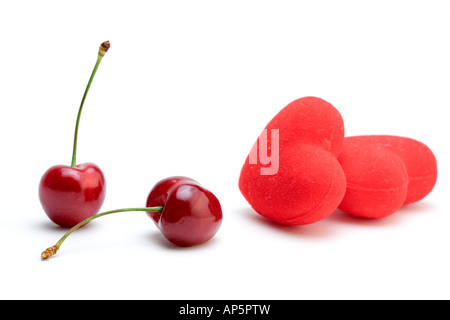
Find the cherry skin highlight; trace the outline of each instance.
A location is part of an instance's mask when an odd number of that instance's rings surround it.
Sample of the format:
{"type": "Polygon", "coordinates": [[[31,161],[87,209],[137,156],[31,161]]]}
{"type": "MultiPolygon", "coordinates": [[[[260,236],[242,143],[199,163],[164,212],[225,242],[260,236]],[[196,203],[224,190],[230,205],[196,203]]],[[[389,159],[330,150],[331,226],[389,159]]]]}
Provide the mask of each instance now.
{"type": "Polygon", "coordinates": [[[43,208],[45,212],[52,221],[62,227],[69,228],[97,213],[104,201],[106,190],[105,178],[98,166],[92,163],[79,164],[75,167],[60,165],[54,166],[47,170],[41,179],[39,186],[39,197],[43,208]]]}
{"type": "Polygon", "coordinates": [[[199,183],[192,179],[184,177],[171,177],[162,180],[156,184],[150,193],[147,199],[147,207],[163,206],[162,212],[148,212],[148,214],[156,224],[165,237],[171,242],[178,246],[192,246],[204,243],[212,238],[216,233],[221,225],[222,217],[222,210],[219,202],[213,193],[201,186],[199,183]]]}

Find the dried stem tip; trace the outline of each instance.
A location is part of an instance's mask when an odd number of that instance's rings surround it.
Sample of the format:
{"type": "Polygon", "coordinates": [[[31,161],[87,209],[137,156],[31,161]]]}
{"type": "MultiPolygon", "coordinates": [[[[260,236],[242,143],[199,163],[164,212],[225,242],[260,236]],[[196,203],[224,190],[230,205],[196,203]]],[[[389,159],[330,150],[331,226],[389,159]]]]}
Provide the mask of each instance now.
{"type": "Polygon", "coordinates": [[[103,57],[110,47],[110,42],[108,41],[103,42],[100,46],[99,51],[99,55],[103,57]]]}
{"type": "Polygon", "coordinates": [[[53,246],[48,248],[41,254],[41,258],[45,260],[46,259],[52,256],[58,252],[59,246],[55,245],[53,246]]]}

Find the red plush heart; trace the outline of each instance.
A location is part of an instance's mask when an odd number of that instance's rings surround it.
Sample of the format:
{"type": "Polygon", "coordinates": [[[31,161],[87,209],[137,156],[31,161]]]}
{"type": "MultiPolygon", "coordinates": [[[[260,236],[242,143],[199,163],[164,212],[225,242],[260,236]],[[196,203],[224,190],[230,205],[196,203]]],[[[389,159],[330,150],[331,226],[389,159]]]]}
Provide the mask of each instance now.
{"type": "Polygon", "coordinates": [[[437,178],[437,165],[435,156],[425,144],[410,138],[382,135],[375,135],[371,136],[362,136],[346,137],[338,159],[345,173],[347,181],[347,192],[338,208],[350,214],[366,218],[382,218],[392,214],[405,205],[422,199],[433,189],[437,178]]]}
{"type": "Polygon", "coordinates": [[[256,212],[269,219],[282,224],[293,225],[303,225],[313,223],[323,219],[331,214],[337,207],[345,194],[346,184],[344,173],[336,158],[340,151],[344,137],[344,125],[340,113],[329,103],[319,98],[313,97],[305,97],[293,101],[284,108],[270,121],[247,157],[246,161],[242,168],[239,180],[239,187],[243,195],[256,212]],[[270,170],[263,170],[267,168],[270,160],[270,170]],[[271,137],[270,142],[267,136],[271,137]]]}

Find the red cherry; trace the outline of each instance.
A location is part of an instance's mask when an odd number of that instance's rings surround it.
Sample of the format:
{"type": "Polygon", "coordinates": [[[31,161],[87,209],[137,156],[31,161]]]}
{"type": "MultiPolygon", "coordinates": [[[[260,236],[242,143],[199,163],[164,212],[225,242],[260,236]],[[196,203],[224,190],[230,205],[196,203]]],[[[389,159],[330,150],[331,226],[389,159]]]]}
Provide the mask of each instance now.
{"type": "Polygon", "coordinates": [[[155,222],[165,237],[171,242],[179,246],[194,246],[205,242],[211,239],[216,233],[221,225],[222,217],[222,212],[220,204],[215,195],[208,190],[202,187],[199,183],[192,179],[184,177],[173,177],[164,179],[157,183],[150,193],[147,200],[147,207],[163,206],[162,212],[148,212],[148,214],[155,222]]]}
{"type": "Polygon", "coordinates": [[[50,219],[55,223],[63,227],[72,227],[82,221],[98,212],[104,202],[106,188],[104,176],[100,169],[95,164],[89,163],[80,164],[75,167],[60,165],[54,166],[47,170],[40,181],[39,190],[39,197],[44,210],[50,219]]]}
{"type": "MultiPolygon", "coordinates": [[[[147,207],[162,206],[166,203],[169,193],[172,189],[177,186],[181,183],[189,182],[193,184],[199,184],[195,180],[186,177],[180,176],[174,176],[172,177],[166,178],[160,181],[153,187],[148,196],[146,204],[147,207]]],[[[158,226],[159,221],[161,214],[160,212],[148,212],[147,214],[153,219],[157,226],[158,226]]]]}
{"type": "Polygon", "coordinates": [[[96,165],[89,163],[76,165],[76,157],[78,130],[81,113],[86,97],[96,72],[103,57],[110,47],[109,41],[105,41],[100,46],[96,63],[86,88],[80,105],[76,122],[71,166],[56,165],[48,169],[41,179],[39,187],[39,195],[42,206],[44,210],[52,221],[63,227],[72,227],[89,217],[97,213],[103,202],[105,195],[105,180],[102,172],[96,165]]]}
{"type": "Polygon", "coordinates": [[[118,209],[99,213],[87,218],[73,227],[53,246],[46,249],[41,255],[42,259],[46,259],[56,254],[62,244],[71,233],[91,221],[103,216],[119,212],[144,211],[153,219],[160,230],[167,239],[176,245],[185,247],[201,244],[211,239],[216,233],[221,225],[222,217],[222,210],[219,202],[215,195],[206,189],[193,179],[177,176],[164,179],[157,183],[152,189],[147,200],[147,207],[143,208],[130,208],[118,209]]]}

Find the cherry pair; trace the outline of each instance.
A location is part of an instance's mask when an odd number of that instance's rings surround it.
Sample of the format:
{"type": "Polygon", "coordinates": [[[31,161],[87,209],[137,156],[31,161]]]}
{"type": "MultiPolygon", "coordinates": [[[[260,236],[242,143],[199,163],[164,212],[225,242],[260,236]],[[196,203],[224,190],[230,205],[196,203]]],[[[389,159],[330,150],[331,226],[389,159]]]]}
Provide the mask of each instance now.
{"type": "Polygon", "coordinates": [[[44,260],[55,254],[61,245],[72,232],[89,222],[102,216],[118,212],[143,211],[147,213],[168,240],[178,246],[194,246],[205,242],[212,238],[219,229],[222,219],[222,212],[220,204],[215,195],[191,178],[177,176],[164,179],[157,183],[150,192],[147,199],[147,206],[143,208],[129,208],[113,210],[97,214],[104,201],[106,188],[104,175],[97,165],[90,163],[76,165],[76,153],[78,129],[80,117],[86,96],[99,65],[103,57],[110,47],[110,43],[107,41],[101,44],[95,66],[85,91],[78,113],[75,131],[74,146],[71,166],[57,165],[47,170],[41,179],[39,187],[39,196],[43,209],[51,220],[62,227],[71,228],[55,245],[45,250],[41,255],[44,260]]]}
{"type": "Polygon", "coordinates": [[[70,229],[55,245],[48,248],[41,254],[42,259],[46,259],[55,254],[59,249],[61,245],[70,234],[87,223],[93,220],[106,215],[119,212],[142,211],[146,212],[155,223],[165,237],[171,242],[176,245],[184,247],[198,245],[206,242],[214,236],[220,227],[222,219],[222,212],[220,204],[215,195],[203,187],[196,181],[186,177],[174,176],[160,181],[153,187],[148,196],[147,201],[147,207],[141,208],[130,208],[118,209],[96,214],[82,221],[70,229]]]}
{"type": "Polygon", "coordinates": [[[260,136],[245,162],[240,173],[239,186],[241,192],[256,212],[269,219],[282,224],[293,225],[302,225],[314,223],[327,217],[338,208],[350,214],[366,218],[380,218],[390,215],[406,204],[418,201],[427,195],[434,187],[437,175],[436,160],[430,149],[421,142],[409,138],[390,136],[372,136],[344,137],[344,125],[341,115],[330,103],[315,97],[305,97],[294,101],[284,108],[268,123],[262,135],[273,130],[278,130],[279,144],[271,142],[267,149],[271,156],[278,155],[278,171],[271,174],[264,174],[262,169],[267,163],[251,161],[253,150],[261,149],[260,139],[267,142],[267,138],[260,136]],[[278,146],[279,150],[273,150],[272,145],[278,146]]]}

